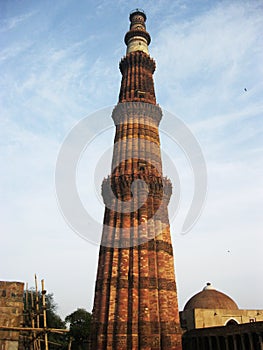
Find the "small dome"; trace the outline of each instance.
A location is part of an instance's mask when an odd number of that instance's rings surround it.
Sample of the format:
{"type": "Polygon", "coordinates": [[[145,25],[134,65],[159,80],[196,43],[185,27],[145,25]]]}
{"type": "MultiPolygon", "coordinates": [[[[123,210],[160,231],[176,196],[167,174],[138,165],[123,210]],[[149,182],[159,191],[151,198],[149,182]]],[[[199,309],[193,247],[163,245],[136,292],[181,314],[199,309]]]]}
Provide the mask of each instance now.
{"type": "Polygon", "coordinates": [[[225,294],[214,289],[210,283],[207,283],[207,284],[203,289],[202,291],[196,294],[191,298],[189,300],[186,304],[184,308],[184,310],[198,309],[220,309],[237,310],[238,308],[237,304],[228,296],[225,294]]]}

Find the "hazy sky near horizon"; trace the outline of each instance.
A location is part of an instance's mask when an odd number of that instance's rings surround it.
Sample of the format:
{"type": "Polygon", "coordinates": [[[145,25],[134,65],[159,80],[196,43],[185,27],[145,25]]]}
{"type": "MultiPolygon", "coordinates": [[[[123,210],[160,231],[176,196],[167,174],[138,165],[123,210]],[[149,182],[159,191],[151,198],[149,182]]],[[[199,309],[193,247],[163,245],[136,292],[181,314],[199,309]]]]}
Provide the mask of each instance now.
{"type": "MultiPolygon", "coordinates": [[[[206,162],[208,177],[208,189],[205,207],[197,223],[188,234],[182,236],[180,229],[193,193],[193,181],[190,167],[180,147],[173,145],[161,135],[165,151],[174,162],[180,176],[182,197],[177,215],[171,222],[180,310],[192,294],[201,290],[208,281],[235,300],[240,308],[263,309],[262,255],[263,201],[263,81],[262,76],[263,48],[262,43],[263,21],[263,5],[261,1],[191,1],[183,0],[129,1],[117,0],[87,1],[60,0],[56,1],[11,0],[0,2],[0,108],[0,190],[1,236],[0,279],[28,282],[31,287],[34,283],[34,273],[45,280],[47,290],[54,293],[60,315],[64,317],[80,306],[91,312],[98,257],[98,247],[82,239],[65,223],[57,204],[54,178],[57,156],[63,141],[72,128],[83,118],[117,103],[121,78],[118,65],[126,50],[123,38],[129,27],[129,12],[135,8],[143,8],[147,16],[147,27],[152,39],[149,50],[157,65],[154,77],[157,100],[161,107],[180,118],[189,127],[201,146],[206,162]]],[[[88,211],[102,221],[104,211],[92,173],[100,153],[95,149],[112,146],[114,131],[113,127],[84,154],[78,170],[78,189],[88,211]]],[[[105,177],[111,169],[105,168],[105,177]]],[[[109,126],[113,122],[109,113],[109,126]]]]}

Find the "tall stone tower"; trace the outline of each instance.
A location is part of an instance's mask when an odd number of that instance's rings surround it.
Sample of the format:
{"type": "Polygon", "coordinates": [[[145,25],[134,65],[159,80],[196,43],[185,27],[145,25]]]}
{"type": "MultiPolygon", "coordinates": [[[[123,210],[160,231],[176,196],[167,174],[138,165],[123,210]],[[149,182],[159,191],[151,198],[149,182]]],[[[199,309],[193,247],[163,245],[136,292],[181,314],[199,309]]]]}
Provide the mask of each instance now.
{"type": "Polygon", "coordinates": [[[102,182],[102,194],[106,206],[97,275],[91,333],[91,349],[114,349],[118,350],[135,349],[154,349],[177,350],[181,349],[181,337],[174,269],[174,264],[167,207],[172,191],[171,181],[163,176],[158,127],[163,113],[156,102],[153,79],[155,63],[148,53],[148,48],[151,38],[145,27],[146,15],[142,10],[137,9],[130,14],[130,30],[124,35],[127,48],[126,56],[119,62],[122,79],[119,97],[119,102],[111,114],[116,127],[111,175],[102,182]]]}

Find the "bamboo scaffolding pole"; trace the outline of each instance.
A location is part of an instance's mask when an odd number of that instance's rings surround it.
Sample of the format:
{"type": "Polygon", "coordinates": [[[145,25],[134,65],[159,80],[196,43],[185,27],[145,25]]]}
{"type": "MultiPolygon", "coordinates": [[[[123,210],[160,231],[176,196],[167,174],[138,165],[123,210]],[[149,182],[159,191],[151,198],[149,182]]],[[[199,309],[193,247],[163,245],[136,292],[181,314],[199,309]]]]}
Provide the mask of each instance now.
{"type": "MultiPolygon", "coordinates": [[[[40,319],[39,302],[38,287],[38,283],[36,273],[35,275],[35,287],[36,303],[36,320],[37,328],[41,327],[40,326],[40,319]]],[[[36,347],[37,349],[41,349],[40,341],[39,339],[35,340],[37,341],[37,345],[36,347]]]]}
{"type": "MultiPolygon", "coordinates": [[[[34,296],[32,289],[31,292],[31,310],[32,310],[30,315],[32,328],[35,328],[35,320],[34,309],[35,311],[34,296]]],[[[32,333],[33,348],[34,350],[38,350],[38,341],[36,339],[36,334],[34,330],[32,333]]]]}
{"type": "Polygon", "coordinates": [[[39,309],[39,303],[38,290],[38,286],[37,277],[35,273],[35,284],[36,294],[35,292],[36,296],[36,315],[37,323],[37,327],[38,329],[40,324],[39,309]]]}
{"type": "MultiPolygon", "coordinates": [[[[46,311],[46,302],[45,297],[46,291],[44,287],[44,279],[41,280],[42,292],[42,300],[43,316],[43,325],[45,329],[47,328],[46,311]]],[[[46,331],[44,334],[45,346],[45,350],[48,350],[48,335],[46,331]]]]}
{"type": "Polygon", "coordinates": [[[61,334],[69,332],[69,330],[67,329],[61,329],[51,328],[45,327],[47,328],[42,328],[24,327],[14,327],[4,326],[0,326],[0,330],[19,331],[33,331],[38,332],[57,333],[61,333],[61,334]]]}

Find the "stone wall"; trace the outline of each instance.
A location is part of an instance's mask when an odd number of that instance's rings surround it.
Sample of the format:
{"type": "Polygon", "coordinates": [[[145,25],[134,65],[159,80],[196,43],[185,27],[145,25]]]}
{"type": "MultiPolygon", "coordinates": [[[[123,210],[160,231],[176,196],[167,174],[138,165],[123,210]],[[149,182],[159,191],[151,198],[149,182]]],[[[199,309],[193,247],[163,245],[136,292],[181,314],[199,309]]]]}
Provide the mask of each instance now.
{"type": "MultiPolygon", "coordinates": [[[[0,281],[0,326],[17,327],[22,326],[23,316],[23,299],[24,283],[18,282],[14,282],[0,281]]],[[[17,350],[18,346],[19,332],[11,331],[6,331],[0,330],[0,350],[17,350]]]]}
{"type": "Polygon", "coordinates": [[[185,310],[180,312],[180,316],[182,327],[187,330],[198,328],[214,327],[227,325],[228,323],[232,323],[241,324],[253,322],[263,322],[263,310],[244,310],[240,309],[236,310],[220,309],[195,309],[193,310],[185,310]]]}

